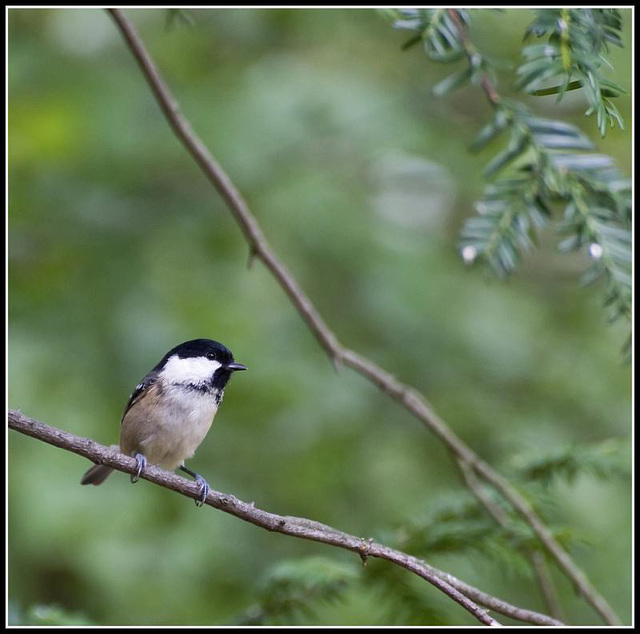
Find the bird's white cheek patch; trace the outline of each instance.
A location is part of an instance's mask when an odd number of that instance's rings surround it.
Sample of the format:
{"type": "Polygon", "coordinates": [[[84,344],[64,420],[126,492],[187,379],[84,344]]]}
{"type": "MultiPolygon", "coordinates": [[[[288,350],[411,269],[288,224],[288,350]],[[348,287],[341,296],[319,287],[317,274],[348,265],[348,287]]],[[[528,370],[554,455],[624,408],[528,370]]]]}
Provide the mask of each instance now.
{"type": "Polygon", "coordinates": [[[169,383],[187,383],[198,384],[203,383],[211,379],[216,370],[222,366],[219,362],[202,357],[194,358],[181,358],[174,354],[167,362],[161,373],[162,378],[169,383]]]}

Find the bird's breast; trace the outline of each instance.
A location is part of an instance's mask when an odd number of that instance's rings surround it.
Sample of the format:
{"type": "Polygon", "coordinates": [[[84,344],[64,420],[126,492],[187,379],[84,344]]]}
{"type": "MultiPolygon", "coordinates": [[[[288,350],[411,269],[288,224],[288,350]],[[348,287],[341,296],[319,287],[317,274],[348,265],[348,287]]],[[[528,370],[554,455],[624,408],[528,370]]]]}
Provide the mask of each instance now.
{"type": "Polygon", "coordinates": [[[175,469],[184,461],[192,457],[210,429],[218,407],[219,400],[215,393],[171,385],[164,385],[152,411],[147,411],[146,415],[154,420],[147,420],[145,427],[148,431],[145,438],[140,438],[139,449],[151,463],[156,464],[166,469],[175,469]]]}

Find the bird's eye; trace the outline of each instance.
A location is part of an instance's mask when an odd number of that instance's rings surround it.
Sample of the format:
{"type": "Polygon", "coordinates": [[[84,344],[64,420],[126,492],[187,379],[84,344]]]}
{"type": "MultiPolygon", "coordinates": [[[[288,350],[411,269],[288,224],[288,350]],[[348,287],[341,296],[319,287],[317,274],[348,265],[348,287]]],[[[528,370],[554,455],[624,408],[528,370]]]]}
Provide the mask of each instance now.
{"type": "Polygon", "coordinates": [[[208,359],[215,360],[216,356],[216,354],[212,352],[208,352],[206,356],[208,359]]]}

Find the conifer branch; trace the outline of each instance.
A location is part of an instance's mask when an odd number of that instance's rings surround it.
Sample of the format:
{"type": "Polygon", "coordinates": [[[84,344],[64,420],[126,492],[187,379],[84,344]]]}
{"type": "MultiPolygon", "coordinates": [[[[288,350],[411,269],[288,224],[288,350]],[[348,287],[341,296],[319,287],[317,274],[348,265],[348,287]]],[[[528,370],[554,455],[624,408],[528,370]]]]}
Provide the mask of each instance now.
{"type": "Polygon", "coordinates": [[[555,9],[537,9],[535,21],[527,28],[526,38],[534,35],[539,38],[547,36],[547,42],[526,46],[522,51],[526,61],[517,71],[520,77],[515,86],[531,94],[540,96],[557,94],[557,101],[561,100],[566,91],[583,89],[589,104],[586,114],[596,114],[598,128],[602,136],[606,134],[607,126],[623,128],[623,120],[611,99],[627,93],[625,89],[617,83],[605,78],[601,71],[602,65],[610,65],[604,56],[610,43],[621,47],[622,20],[618,9],[559,8],[555,9]],[[550,82],[556,85],[545,86],[550,82]]]}
{"type": "MultiPolygon", "coordinates": [[[[620,174],[610,157],[596,152],[593,144],[578,128],[560,121],[536,117],[522,103],[502,98],[497,88],[497,74],[493,65],[474,45],[469,34],[471,11],[447,8],[447,20],[435,9],[404,9],[395,11],[394,27],[419,32],[403,48],[423,41],[426,54],[436,62],[450,62],[465,56],[468,66],[435,85],[432,92],[440,96],[471,83],[481,86],[494,112],[492,121],[483,128],[471,146],[472,151],[479,151],[499,136],[508,135],[508,146],[493,158],[484,171],[488,181],[483,199],[476,204],[478,215],[467,220],[461,234],[460,247],[465,263],[483,262],[497,277],[506,278],[517,268],[523,255],[535,246],[538,230],[550,224],[567,237],[557,246],[562,253],[585,248],[592,262],[581,280],[586,285],[603,276],[606,280],[604,304],[610,307],[610,322],[622,317],[631,320],[631,183],[620,174]],[[553,221],[553,209],[563,210],[563,220],[553,221]]],[[[588,113],[595,112],[603,136],[608,124],[622,126],[622,120],[611,99],[625,92],[621,86],[603,77],[599,69],[606,60],[603,55],[610,43],[620,46],[621,17],[617,9],[540,9],[526,35],[548,36],[548,42],[524,47],[526,62],[518,68],[517,88],[536,95],[557,94],[559,100],[566,91],[584,87],[590,106],[588,113]],[[562,83],[551,87],[544,85],[554,79],[562,83]]]]}

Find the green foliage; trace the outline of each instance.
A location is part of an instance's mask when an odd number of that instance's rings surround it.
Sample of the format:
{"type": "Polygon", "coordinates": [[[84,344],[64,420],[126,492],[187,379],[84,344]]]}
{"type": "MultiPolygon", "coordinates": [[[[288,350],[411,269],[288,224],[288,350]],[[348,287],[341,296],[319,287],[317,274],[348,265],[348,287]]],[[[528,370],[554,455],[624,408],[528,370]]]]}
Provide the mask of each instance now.
{"type": "MultiPolygon", "coordinates": [[[[500,526],[469,491],[451,492],[433,500],[428,511],[413,517],[387,536],[388,542],[405,551],[427,560],[434,555],[459,554],[471,559],[481,570],[486,571],[488,566],[493,566],[512,578],[531,579],[533,573],[528,554],[541,548],[540,543],[529,526],[488,486],[484,492],[495,506],[501,508],[508,521],[508,527],[500,526]]],[[[555,539],[568,551],[584,546],[590,542],[589,537],[577,527],[566,525],[563,511],[555,497],[529,474],[527,467],[545,469],[548,477],[567,473],[569,469],[567,462],[530,456],[526,465],[516,471],[514,475],[522,480],[518,484],[519,490],[539,516],[543,517],[555,539]]],[[[598,469],[601,476],[624,474],[624,467],[618,462],[616,468],[611,464],[605,467],[605,459],[601,459],[596,468],[598,458],[590,457],[591,467],[586,467],[587,457],[582,461],[585,469],[598,469]]],[[[606,442],[603,453],[611,453],[614,449],[606,442]]]]}
{"type": "Polygon", "coordinates": [[[96,625],[92,621],[83,615],[69,611],[57,605],[50,605],[39,604],[30,607],[24,615],[19,612],[10,611],[10,617],[9,624],[14,626],[18,625],[23,626],[79,626],[96,625]]]}
{"type": "Polygon", "coordinates": [[[610,64],[604,56],[610,44],[622,46],[620,35],[622,24],[620,13],[617,9],[562,9],[537,9],[535,22],[527,29],[526,36],[547,37],[547,42],[529,45],[523,48],[522,53],[526,61],[518,70],[517,87],[535,95],[558,94],[558,102],[566,91],[584,88],[589,105],[588,114],[596,113],[598,127],[603,137],[606,133],[607,125],[623,127],[623,121],[616,107],[611,100],[627,92],[618,84],[605,78],[601,71],[601,66],[610,64]],[[556,85],[545,86],[550,82],[556,85]]]}
{"type": "Polygon", "coordinates": [[[563,478],[570,482],[580,475],[585,474],[593,475],[600,478],[619,477],[628,478],[630,474],[629,451],[629,442],[623,439],[608,439],[600,443],[589,445],[570,445],[555,448],[547,453],[531,455],[520,455],[514,459],[513,464],[520,476],[526,479],[537,480],[547,486],[556,479],[563,478]]]}
{"type": "Polygon", "coordinates": [[[425,592],[424,583],[405,570],[384,561],[368,560],[365,567],[355,560],[349,563],[340,563],[329,557],[317,556],[277,563],[264,575],[258,595],[258,600],[234,619],[233,625],[282,625],[313,621],[324,606],[344,599],[349,590],[361,589],[368,593],[373,591],[382,608],[381,624],[426,625],[451,624],[429,598],[429,593],[425,592]]]}
{"type": "MultiPolygon", "coordinates": [[[[508,531],[496,523],[468,490],[455,493],[450,493],[434,500],[427,511],[412,518],[396,530],[395,544],[400,548],[417,556],[428,558],[437,554],[464,554],[468,557],[473,557],[483,568],[489,562],[500,567],[504,571],[527,577],[530,573],[529,565],[519,548],[529,542],[536,543],[529,529],[516,518],[513,518],[513,527],[508,531]]],[[[501,501],[495,498],[494,503],[500,507],[501,501]]]]}
{"type": "MultiPolygon", "coordinates": [[[[315,616],[323,604],[344,599],[347,592],[358,587],[374,591],[383,610],[381,623],[403,625],[450,625],[450,621],[434,603],[419,580],[402,568],[374,559],[368,560],[364,568],[355,563],[343,564],[327,557],[312,557],[275,564],[263,579],[257,602],[237,616],[233,624],[248,625],[287,624],[309,620],[315,616]]],[[[486,574],[489,564],[510,578],[532,579],[533,573],[528,554],[540,548],[540,544],[529,528],[490,488],[485,493],[507,514],[510,524],[508,530],[497,524],[469,491],[463,490],[448,493],[432,500],[427,511],[411,518],[396,528],[379,531],[381,541],[428,561],[436,555],[461,555],[476,562],[479,570],[486,574]]],[[[555,477],[565,477],[571,481],[580,471],[595,473],[602,477],[629,474],[619,460],[622,444],[612,440],[593,447],[576,447],[544,456],[517,457],[515,461],[517,476],[534,482],[521,482],[521,492],[538,513],[547,521],[553,537],[566,549],[572,550],[589,544],[589,539],[578,530],[557,522],[563,513],[555,498],[536,482],[541,480],[547,483],[555,477]]]]}
{"type": "MultiPolygon", "coordinates": [[[[425,51],[430,58],[439,62],[449,62],[458,60],[463,56],[464,52],[462,44],[460,40],[457,26],[450,12],[445,9],[411,9],[397,10],[398,19],[394,20],[394,27],[398,29],[405,29],[418,32],[402,46],[405,51],[421,41],[425,51]]],[[[456,10],[455,13],[462,22],[469,23],[469,12],[465,10],[456,10]]]]}
{"type": "MultiPolygon", "coordinates": [[[[507,144],[486,166],[484,174],[489,181],[482,200],[475,205],[479,215],[468,220],[461,233],[461,251],[465,262],[484,262],[498,277],[506,278],[517,268],[523,254],[534,247],[538,230],[550,223],[564,238],[558,246],[561,252],[575,251],[586,247],[592,262],[583,277],[584,284],[605,277],[605,305],[610,307],[610,321],[631,315],[631,231],[630,182],[622,177],[611,157],[598,153],[589,138],[575,126],[559,121],[534,116],[524,104],[502,98],[497,94],[495,65],[479,52],[469,38],[470,12],[457,10],[397,10],[395,27],[419,32],[405,47],[422,39],[427,55],[435,61],[453,61],[467,55],[467,67],[448,76],[433,88],[435,95],[443,95],[470,82],[481,85],[494,108],[494,117],[480,132],[471,146],[472,151],[479,151],[499,136],[507,134],[507,144]]],[[[568,90],[584,86],[590,105],[588,113],[596,112],[599,130],[604,135],[607,123],[622,126],[622,120],[611,100],[625,91],[617,84],[604,78],[600,71],[609,44],[620,45],[621,17],[616,9],[540,9],[525,35],[547,36],[548,42],[526,46],[522,51],[527,61],[518,69],[517,88],[532,94],[558,94],[558,100],[568,90]],[[544,86],[551,80],[561,81],[556,86],[544,86]]]]}
{"type": "Polygon", "coordinates": [[[493,121],[480,132],[473,145],[474,150],[479,150],[505,130],[509,133],[508,147],[491,160],[485,170],[486,177],[497,179],[486,186],[484,198],[476,205],[479,215],[467,220],[461,234],[461,249],[472,257],[484,260],[499,277],[507,277],[518,265],[522,253],[531,249],[535,245],[537,231],[553,221],[552,209],[563,209],[562,217],[553,223],[557,232],[564,237],[558,246],[563,253],[587,247],[592,263],[583,277],[583,283],[590,283],[601,277],[606,277],[605,305],[611,306],[611,320],[621,316],[630,317],[631,305],[631,259],[630,182],[623,179],[610,157],[594,152],[592,143],[579,129],[567,123],[534,117],[521,103],[504,101],[497,107],[493,121]]]}
{"type": "Polygon", "coordinates": [[[172,8],[166,10],[166,28],[169,29],[177,25],[192,27],[195,23],[195,19],[192,14],[192,11],[188,9],[178,9],[172,8]]]}
{"type": "MultiPolygon", "coordinates": [[[[327,557],[309,557],[275,564],[265,575],[258,593],[258,600],[234,619],[234,624],[247,625],[287,624],[305,622],[315,619],[323,605],[345,599],[346,593],[357,588],[374,591],[382,608],[382,623],[404,625],[447,625],[451,623],[436,605],[419,580],[404,569],[371,558],[364,568],[357,563],[341,564],[327,557]]],[[[533,573],[527,553],[540,548],[539,543],[527,525],[506,506],[489,488],[486,493],[509,517],[510,525],[508,531],[497,524],[469,491],[449,492],[431,501],[427,511],[411,518],[396,528],[380,531],[381,541],[428,561],[436,555],[461,555],[475,562],[484,575],[489,565],[508,577],[531,580],[533,573]]],[[[522,492],[541,516],[562,516],[552,496],[533,484],[523,486],[522,492]]],[[[565,549],[573,549],[589,541],[575,529],[554,521],[549,524],[552,534],[565,549]]],[[[556,463],[547,465],[548,471],[565,470],[567,466],[556,463]]],[[[528,464],[517,471],[529,477],[527,469],[535,464],[532,458],[528,464]]]]}
{"type": "Polygon", "coordinates": [[[441,8],[437,9],[395,9],[396,18],[393,23],[394,28],[418,32],[403,45],[405,51],[421,41],[428,57],[433,61],[446,63],[455,62],[467,55],[469,63],[466,68],[450,75],[434,86],[432,90],[435,95],[440,96],[450,93],[470,82],[479,84],[485,76],[496,82],[497,77],[492,64],[485,56],[480,55],[470,43],[463,40],[461,29],[465,29],[469,26],[471,19],[469,10],[441,8]]]}
{"type": "Polygon", "coordinates": [[[426,590],[422,581],[404,570],[387,562],[377,561],[370,561],[367,565],[367,569],[362,576],[362,583],[373,590],[379,598],[380,604],[383,608],[382,623],[393,625],[418,626],[451,625],[451,622],[433,602],[430,593],[426,590]]]}
{"type": "Polygon", "coordinates": [[[337,562],[326,557],[312,557],[304,559],[279,562],[269,570],[262,583],[257,603],[250,607],[236,619],[236,624],[249,625],[280,624],[294,623],[300,619],[313,617],[319,604],[339,600],[345,591],[358,577],[358,571],[354,566],[337,562]]]}

